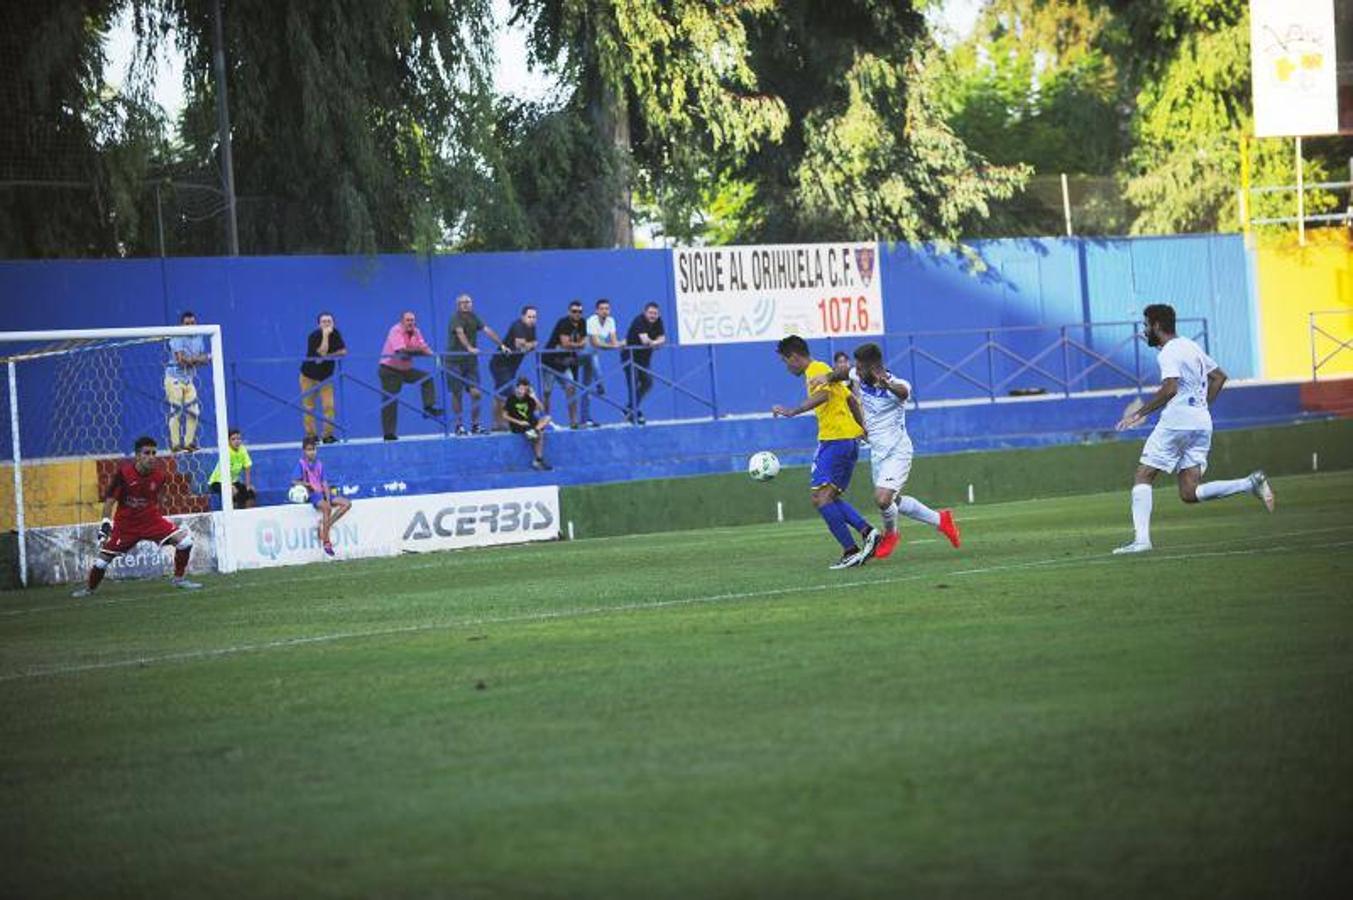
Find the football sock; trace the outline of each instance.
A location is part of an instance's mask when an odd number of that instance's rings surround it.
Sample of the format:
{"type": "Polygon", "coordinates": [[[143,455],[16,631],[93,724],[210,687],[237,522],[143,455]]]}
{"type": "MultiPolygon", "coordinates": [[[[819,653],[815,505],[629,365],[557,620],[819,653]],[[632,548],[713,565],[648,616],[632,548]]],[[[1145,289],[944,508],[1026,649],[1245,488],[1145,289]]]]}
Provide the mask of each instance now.
{"type": "Polygon", "coordinates": [[[191,552],[191,548],[184,548],[180,547],[175,550],[174,569],[175,577],[183,577],[185,573],[189,557],[191,552]]]}
{"type": "Polygon", "coordinates": [[[890,504],[881,510],[883,524],[885,532],[891,532],[896,531],[898,512],[898,508],[896,502],[890,504]]]}
{"type": "Polygon", "coordinates": [[[1196,492],[1197,500],[1202,501],[1216,499],[1250,491],[1252,484],[1249,477],[1236,479],[1208,482],[1199,485],[1196,492]]]}
{"type": "Polygon", "coordinates": [[[871,530],[871,526],[868,523],[853,506],[843,499],[838,499],[834,505],[840,508],[843,520],[863,536],[871,530]]]}
{"type": "Polygon", "coordinates": [[[937,528],[941,520],[939,514],[935,511],[909,495],[901,495],[897,501],[897,507],[900,513],[912,519],[929,525],[937,528]]]}
{"type": "Polygon", "coordinates": [[[1135,484],[1131,492],[1131,508],[1135,534],[1135,542],[1141,544],[1150,543],[1149,531],[1153,500],[1152,486],[1148,484],[1135,484]]]}
{"type": "Polygon", "coordinates": [[[180,441],[180,431],[181,427],[180,416],[176,413],[172,413],[168,418],[168,427],[171,449],[175,449],[181,446],[180,441]]]}
{"type": "Polygon", "coordinates": [[[838,541],[844,549],[848,550],[855,546],[848,527],[839,508],[839,501],[819,508],[820,513],[832,534],[838,541]]]}
{"type": "Polygon", "coordinates": [[[106,569],[107,563],[101,558],[94,563],[89,573],[87,584],[89,590],[94,591],[100,583],[106,573],[106,569]]]}

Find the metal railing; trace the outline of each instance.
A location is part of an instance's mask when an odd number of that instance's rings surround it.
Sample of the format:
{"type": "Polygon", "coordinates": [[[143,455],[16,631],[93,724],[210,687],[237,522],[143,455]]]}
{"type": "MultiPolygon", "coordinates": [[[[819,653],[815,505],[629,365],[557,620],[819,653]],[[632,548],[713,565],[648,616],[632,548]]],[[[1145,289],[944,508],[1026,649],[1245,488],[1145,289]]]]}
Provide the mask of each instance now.
{"type": "Polygon", "coordinates": [[[1309,312],[1308,323],[1311,359],[1311,378],[1313,382],[1319,381],[1319,371],[1347,350],[1353,356],[1353,328],[1349,328],[1349,337],[1339,337],[1317,323],[1317,317],[1326,316],[1340,316],[1353,320],[1353,310],[1324,310],[1309,312]],[[1318,346],[1322,337],[1334,345],[1333,349],[1321,356],[1318,346]]]}
{"type": "MultiPolygon", "coordinates": [[[[1152,357],[1144,354],[1141,322],[1123,321],[912,332],[825,342],[828,360],[839,349],[849,352],[865,339],[880,343],[890,370],[910,380],[917,405],[955,399],[996,401],[1000,397],[1036,394],[1062,394],[1108,389],[1141,389],[1158,378],[1152,357]]],[[[378,382],[379,355],[327,358],[336,364],[332,378],[301,393],[298,377],[301,357],[249,358],[227,363],[228,390],[236,423],[250,436],[269,431],[277,416],[314,417],[317,430],[331,430],[340,439],[380,435],[378,430],[357,426],[352,409],[364,406],[374,425],[372,401],[436,421],[436,430],[447,436],[455,429],[449,401],[454,384],[467,390],[473,383],[443,354],[413,360],[423,377],[388,394],[378,382]],[[406,388],[414,387],[416,397],[427,379],[432,379],[439,415],[429,416],[421,404],[406,398],[406,388]],[[328,385],[334,389],[335,414],[327,418],[316,394],[328,385]],[[275,366],[285,366],[292,373],[282,380],[275,366]],[[305,408],[305,399],[315,400],[313,411],[305,408]]],[[[641,375],[649,380],[652,391],[643,404],[651,420],[712,418],[769,411],[768,391],[779,397],[793,389],[787,380],[745,377],[747,345],[628,347],[602,353],[605,363],[599,375],[589,380],[579,367],[548,372],[570,401],[612,412],[619,421],[634,421],[631,405],[641,375]],[[669,409],[682,408],[682,415],[653,415],[660,394],[669,409]],[[645,366],[629,355],[636,351],[650,351],[653,357],[645,366]]],[[[523,354],[514,375],[497,390],[504,397],[523,372],[539,387],[549,366],[544,357],[554,351],[536,349],[523,354]]],[[[1210,350],[1207,319],[1179,319],[1179,332],[1210,350]]],[[[487,400],[493,397],[492,367],[485,366],[477,386],[487,400]]],[[[767,373],[775,366],[770,343],[754,348],[766,352],[767,373]]]]}

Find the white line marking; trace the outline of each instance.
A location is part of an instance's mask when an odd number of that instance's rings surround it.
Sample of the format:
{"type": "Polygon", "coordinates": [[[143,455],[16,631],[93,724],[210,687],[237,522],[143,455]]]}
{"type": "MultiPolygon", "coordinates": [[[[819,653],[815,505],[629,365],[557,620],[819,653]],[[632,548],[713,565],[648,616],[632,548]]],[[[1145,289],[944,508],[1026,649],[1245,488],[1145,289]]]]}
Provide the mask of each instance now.
{"type": "MultiPolygon", "coordinates": [[[[77,665],[37,669],[0,675],[0,683],[97,671],[211,659],[248,653],[374,637],[383,637],[497,625],[530,623],[617,613],[657,610],[666,608],[766,598],[790,593],[845,589],[898,583],[908,581],[1005,572],[1037,566],[1065,564],[1110,564],[1123,562],[1104,551],[1090,556],[1052,559],[946,572],[911,573],[889,578],[831,582],[808,586],[792,586],[756,591],[727,593],[697,597],[537,612],[506,616],[424,623],[395,627],[304,636],[250,644],[77,665]]],[[[1155,561],[1196,559],[1201,557],[1260,554],[1303,549],[1324,549],[1353,546],[1352,540],[1300,546],[1285,545],[1147,557],[1155,561]]]]}

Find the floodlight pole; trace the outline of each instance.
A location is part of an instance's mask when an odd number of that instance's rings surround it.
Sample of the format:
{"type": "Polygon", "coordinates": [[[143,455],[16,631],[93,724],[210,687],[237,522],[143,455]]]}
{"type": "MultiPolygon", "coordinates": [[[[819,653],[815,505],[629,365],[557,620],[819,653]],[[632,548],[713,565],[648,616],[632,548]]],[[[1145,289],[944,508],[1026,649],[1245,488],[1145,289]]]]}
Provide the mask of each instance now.
{"type": "Polygon", "coordinates": [[[228,106],[221,0],[212,0],[213,16],[213,65],[217,99],[218,137],[221,152],[222,186],[226,201],[226,216],[227,248],[230,256],[239,256],[239,247],[233,169],[232,146],[228,106]]]}

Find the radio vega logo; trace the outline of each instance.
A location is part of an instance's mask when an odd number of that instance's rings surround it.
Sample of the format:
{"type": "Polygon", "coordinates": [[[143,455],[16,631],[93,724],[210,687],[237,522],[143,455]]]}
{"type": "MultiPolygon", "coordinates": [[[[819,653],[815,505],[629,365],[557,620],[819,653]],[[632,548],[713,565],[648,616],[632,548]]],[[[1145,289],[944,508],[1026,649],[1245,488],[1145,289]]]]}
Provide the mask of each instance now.
{"type": "Polygon", "coordinates": [[[435,537],[468,537],[484,531],[494,534],[546,530],[555,524],[555,517],[548,505],[539,501],[520,502],[488,503],[445,507],[429,515],[420,509],[413,515],[403,533],[403,540],[426,540],[435,537]]]}

